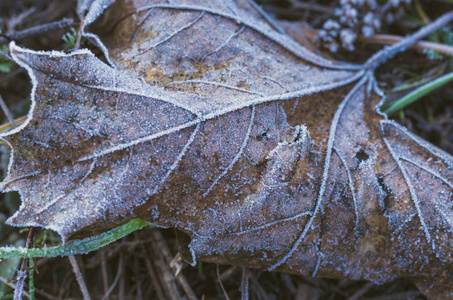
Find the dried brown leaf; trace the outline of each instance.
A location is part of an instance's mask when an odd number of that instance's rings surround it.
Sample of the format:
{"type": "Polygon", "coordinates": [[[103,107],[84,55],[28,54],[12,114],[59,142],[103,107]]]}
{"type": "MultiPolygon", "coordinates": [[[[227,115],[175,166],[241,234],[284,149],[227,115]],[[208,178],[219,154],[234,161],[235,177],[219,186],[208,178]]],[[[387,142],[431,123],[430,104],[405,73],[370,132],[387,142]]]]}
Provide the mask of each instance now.
{"type": "Polygon", "coordinates": [[[10,224],[20,226],[41,226],[55,230],[66,240],[101,232],[137,216],[157,225],[177,228],[181,233],[181,253],[191,264],[198,260],[325,277],[364,279],[382,283],[398,277],[413,277],[435,295],[437,290],[429,285],[440,282],[439,295],[448,296],[453,290],[445,288],[451,279],[453,168],[452,157],[419,138],[378,112],[377,107],[382,98],[372,74],[359,66],[328,60],[305,49],[264,18],[246,1],[211,1],[201,4],[196,1],[175,1],[171,4],[147,1],[114,3],[109,14],[115,22],[103,21],[110,33],[101,34],[116,68],[107,65],[85,49],[72,54],[37,52],[10,45],[15,60],[27,69],[34,83],[32,108],[26,123],[2,136],[13,148],[13,161],[1,189],[19,191],[23,202],[19,211],[8,220],[10,224]]]}

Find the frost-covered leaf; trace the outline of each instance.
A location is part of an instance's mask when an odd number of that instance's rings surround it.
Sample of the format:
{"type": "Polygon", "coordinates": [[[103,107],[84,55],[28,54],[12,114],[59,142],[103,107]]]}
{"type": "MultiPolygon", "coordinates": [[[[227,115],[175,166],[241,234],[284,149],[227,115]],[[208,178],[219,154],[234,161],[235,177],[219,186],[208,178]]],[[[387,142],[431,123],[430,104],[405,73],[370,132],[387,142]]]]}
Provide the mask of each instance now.
{"type": "MultiPolygon", "coordinates": [[[[193,263],[200,260],[323,277],[365,279],[381,283],[400,277],[413,277],[423,286],[451,281],[453,169],[452,158],[377,112],[376,107],[382,99],[372,75],[360,66],[331,61],[311,52],[290,38],[246,1],[176,1],[166,2],[115,2],[109,15],[114,21],[104,20],[106,34],[99,33],[109,51],[115,68],[107,65],[85,49],[68,55],[56,52],[36,52],[11,45],[11,52],[15,60],[27,69],[34,83],[32,108],[26,123],[2,137],[13,147],[13,159],[8,176],[2,184],[3,190],[19,190],[23,201],[19,211],[9,219],[9,224],[20,226],[41,226],[55,230],[66,240],[101,232],[137,217],[160,226],[177,228],[181,234],[181,251],[185,259],[193,263]]],[[[452,291],[440,284],[444,296],[452,291]]]]}

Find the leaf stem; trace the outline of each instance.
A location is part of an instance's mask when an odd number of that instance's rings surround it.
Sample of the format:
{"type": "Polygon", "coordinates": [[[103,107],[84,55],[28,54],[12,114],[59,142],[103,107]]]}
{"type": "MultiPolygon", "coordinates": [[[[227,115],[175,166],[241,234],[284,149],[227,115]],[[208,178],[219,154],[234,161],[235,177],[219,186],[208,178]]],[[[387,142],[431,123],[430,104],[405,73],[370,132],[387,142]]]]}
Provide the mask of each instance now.
{"type": "Polygon", "coordinates": [[[411,46],[424,37],[434,32],[443,26],[444,26],[453,20],[453,11],[449,11],[451,12],[446,13],[431,23],[423,27],[419,30],[413,34],[405,38],[397,43],[387,47],[379,51],[368,59],[366,63],[362,66],[366,69],[371,70],[375,69],[387,61],[395,56],[396,54],[405,50],[411,46]]]}
{"type": "Polygon", "coordinates": [[[76,240],[71,243],[59,246],[46,248],[34,248],[28,249],[24,247],[0,247],[0,258],[5,258],[20,257],[24,258],[37,257],[52,257],[73,255],[80,254],[84,254],[96,250],[121,238],[135,231],[143,228],[149,225],[148,223],[140,219],[134,219],[125,224],[117,227],[107,232],[80,240],[76,240]]]}
{"type": "Polygon", "coordinates": [[[453,79],[453,71],[432,81],[416,89],[410,93],[399,99],[385,106],[382,111],[388,115],[389,115],[399,110],[415,101],[424,96],[433,90],[447,83],[453,79]]]}

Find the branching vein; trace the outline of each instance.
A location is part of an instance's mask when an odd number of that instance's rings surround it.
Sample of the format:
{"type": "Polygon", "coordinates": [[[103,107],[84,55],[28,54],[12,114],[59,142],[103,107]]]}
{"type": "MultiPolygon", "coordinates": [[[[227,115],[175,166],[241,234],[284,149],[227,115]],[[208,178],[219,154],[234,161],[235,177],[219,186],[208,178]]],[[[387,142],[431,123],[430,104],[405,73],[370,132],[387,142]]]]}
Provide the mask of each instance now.
{"type": "Polygon", "coordinates": [[[249,140],[254,121],[255,115],[255,106],[252,106],[252,110],[249,124],[247,132],[245,136],[242,144],[241,147],[238,152],[230,163],[225,169],[214,181],[211,185],[206,191],[203,195],[203,197],[206,197],[209,193],[219,181],[219,180],[229,172],[242,155],[247,144],[249,140]]]}
{"type": "Polygon", "coordinates": [[[368,80],[369,75],[363,77],[352,89],[340,104],[334,115],[330,129],[327,147],[326,152],[324,168],[318,195],[313,213],[309,220],[307,222],[302,232],[298,238],[293,245],[289,252],[286,254],[278,261],[268,269],[269,271],[273,270],[285,262],[289,258],[290,258],[299,246],[307,234],[311,227],[321,208],[324,195],[327,184],[331,161],[331,157],[334,145],[335,138],[338,125],[341,116],[346,106],[349,101],[355,94],[368,80]]]}
{"type": "Polygon", "coordinates": [[[266,28],[262,26],[264,23],[255,22],[244,19],[237,16],[220,11],[211,9],[206,7],[191,5],[181,5],[159,4],[155,4],[153,5],[145,6],[138,9],[137,12],[148,10],[154,8],[163,8],[172,9],[187,10],[207,12],[211,14],[218,15],[238,22],[252,29],[270,39],[278,44],[298,57],[304,59],[304,60],[319,66],[335,69],[350,70],[359,70],[363,68],[359,65],[356,65],[338,62],[326,59],[311,52],[296,42],[295,42],[286,36],[281,34],[276,31],[272,30],[268,27],[266,28]]]}
{"type": "Polygon", "coordinates": [[[241,235],[255,231],[261,230],[266,228],[280,223],[294,220],[307,215],[311,215],[311,214],[310,210],[309,212],[303,212],[291,217],[285,218],[267,223],[263,225],[248,229],[233,233],[227,234],[224,236],[241,235]]]}
{"type": "Polygon", "coordinates": [[[141,51],[137,54],[135,56],[141,55],[158,46],[164,43],[182,31],[190,27],[196,23],[204,16],[205,12],[203,9],[200,14],[196,19],[182,27],[172,33],[163,39],[159,41],[155,44],[141,51]]]}
{"type": "Polygon", "coordinates": [[[273,102],[273,101],[290,99],[296,97],[300,97],[318,92],[332,89],[343,86],[355,81],[363,76],[364,71],[361,71],[347,79],[340,81],[323,85],[309,87],[304,89],[288,93],[269,96],[258,98],[246,99],[240,102],[234,103],[224,108],[220,109],[199,117],[196,119],[170,128],[166,130],[149,135],[127,143],[120,144],[78,159],[77,162],[84,161],[110,154],[111,153],[122,150],[135,145],[153,140],[179,131],[217,117],[248,107],[264,103],[273,102]]]}
{"type": "Polygon", "coordinates": [[[450,187],[450,188],[453,192],[453,185],[448,180],[443,177],[438,173],[431,170],[407,158],[402,157],[399,159],[406,161],[423,170],[431,174],[442,181],[443,182],[450,187]]]}
{"type": "Polygon", "coordinates": [[[355,225],[356,229],[358,225],[359,215],[358,217],[357,198],[355,192],[355,188],[353,183],[351,173],[346,163],[346,162],[339,152],[337,148],[334,145],[333,149],[338,156],[346,171],[348,176],[349,187],[351,191],[353,199],[355,215],[355,225]]]}
{"type": "Polygon", "coordinates": [[[193,143],[198,132],[199,132],[200,124],[197,124],[190,137],[188,141],[178,155],[178,156],[165,175],[158,184],[153,191],[152,194],[155,194],[168,178],[172,172],[176,169],[182,158],[183,158],[191,144],[193,143]]]}
{"type": "Polygon", "coordinates": [[[258,95],[263,97],[267,95],[258,92],[244,89],[229,85],[216,82],[207,81],[203,80],[185,80],[183,81],[174,81],[169,83],[165,85],[165,87],[176,84],[197,83],[203,84],[216,86],[218,87],[222,87],[247,93],[252,94],[258,95]]]}
{"type": "MultiPolygon", "coordinates": [[[[428,244],[432,243],[431,242],[431,236],[429,232],[428,228],[425,222],[423,214],[420,207],[420,203],[414,187],[405,169],[402,165],[400,159],[395,152],[389,142],[387,138],[384,137],[383,140],[385,144],[393,159],[397,165],[405,180],[408,186],[411,197],[417,212],[418,216],[426,237],[428,244]]],[[[384,133],[383,125],[385,122],[381,120],[381,129],[384,133]]],[[[434,244],[433,247],[434,249],[434,244]]]]}
{"type": "Polygon", "coordinates": [[[201,62],[202,60],[203,62],[206,57],[211,55],[219,51],[227,45],[232,39],[240,34],[245,28],[245,26],[242,26],[239,30],[235,32],[231,35],[230,35],[226,41],[219,46],[213,51],[206,54],[201,58],[201,62]]]}

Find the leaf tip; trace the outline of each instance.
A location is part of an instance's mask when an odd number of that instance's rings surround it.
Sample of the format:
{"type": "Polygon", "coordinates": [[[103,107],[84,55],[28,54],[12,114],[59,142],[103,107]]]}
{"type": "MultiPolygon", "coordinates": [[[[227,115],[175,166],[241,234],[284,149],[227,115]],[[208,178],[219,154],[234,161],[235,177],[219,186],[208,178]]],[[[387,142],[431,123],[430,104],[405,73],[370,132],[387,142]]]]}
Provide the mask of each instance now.
{"type": "Polygon", "coordinates": [[[21,46],[16,45],[15,41],[11,41],[9,45],[10,52],[11,56],[14,60],[17,63],[23,67],[24,66],[20,63],[24,61],[23,59],[19,59],[21,58],[21,55],[25,54],[27,49],[25,48],[19,47],[21,46]]]}
{"type": "Polygon", "coordinates": [[[15,212],[12,216],[7,219],[5,223],[8,225],[18,227],[31,227],[29,226],[38,227],[43,227],[43,225],[39,224],[36,223],[38,222],[33,221],[29,214],[21,208],[19,210],[15,212]]]}
{"type": "Polygon", "coordinates": [[[7,219],[5,223],[10,226],[17,227],[38,227],[51,230],[56,232],[61,238],[62,245],[68,240],[68,233],[64,229],[64,227],[58,226],[58,224],[42,222],[35,216],[31,216],[30,212],[20,207],[18,211],[15,212],[12,216],[7,219]]]}

